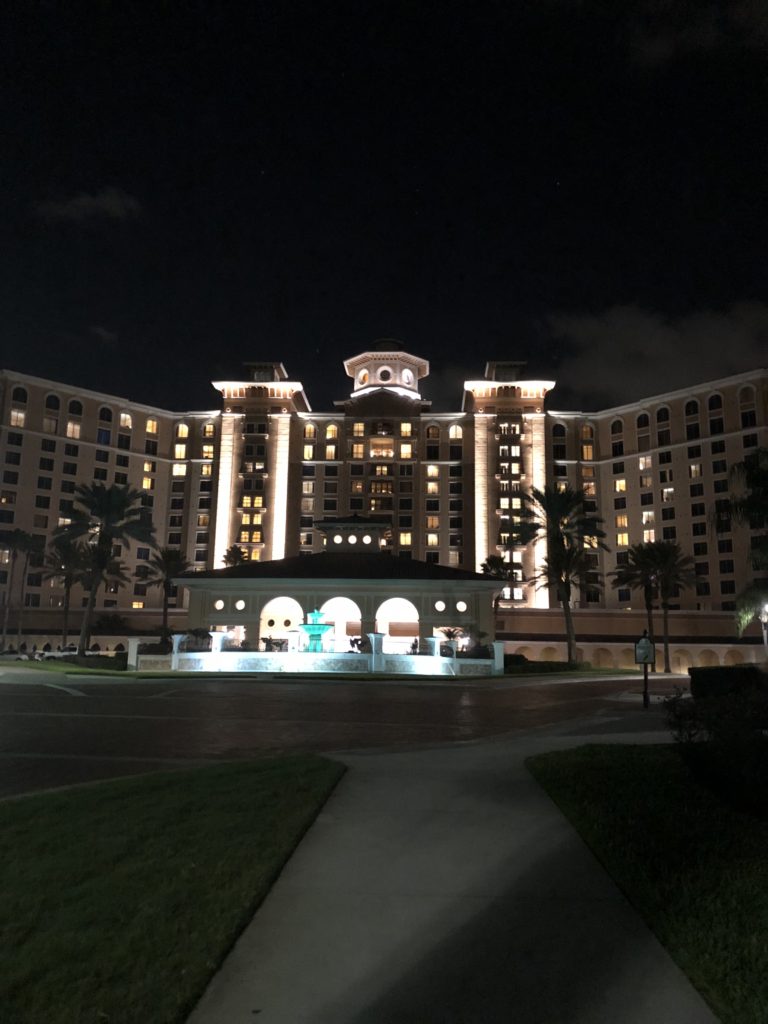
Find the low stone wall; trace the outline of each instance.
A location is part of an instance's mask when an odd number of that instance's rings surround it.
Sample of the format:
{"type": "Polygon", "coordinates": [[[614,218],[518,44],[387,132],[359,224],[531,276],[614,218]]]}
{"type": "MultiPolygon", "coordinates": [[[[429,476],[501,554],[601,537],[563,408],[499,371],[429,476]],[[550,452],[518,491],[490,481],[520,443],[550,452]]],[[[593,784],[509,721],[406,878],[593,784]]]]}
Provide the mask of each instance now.
{"type": "MultiPolygon", "coordinates": [[[[368,674],[371,670],[371,655],[297,652],[267,653],[225,651],[221,652],[182,652],[174,659],[169,655],[139,655],[138,668],[142,671],[170,671],[174,668],[182,671],[287,673],[343,673],[368,674]]],[[[376,671],[396,675],[439,675],[449,677],[493,675],[493,661],[486,659],[453,658],[421,655],[388,655],[384,654],[376,671]]]]}
{"type": "MultiPolygon", "coordinates": [[[[686,674],[690,667],[700,667],[754,663],[759,664],[766,661],[765,650],[762,644],[750,644],[684,643],[678,640],[670,639],[670,664],[673,672],[686,674]]],[[[581,642],[577,641],[577,658],[597,668],[636,668],[634,657],[634,647],[625,642],[581,642]]],[[[564,661],[568,655],[565,642],[526,640],[522,641],[505,641],[505,654],[522,654],[532,661],[564,661]]],[[[656,643],[656,671],[663,671],[663,643],[657,636],[656,643]]]]}

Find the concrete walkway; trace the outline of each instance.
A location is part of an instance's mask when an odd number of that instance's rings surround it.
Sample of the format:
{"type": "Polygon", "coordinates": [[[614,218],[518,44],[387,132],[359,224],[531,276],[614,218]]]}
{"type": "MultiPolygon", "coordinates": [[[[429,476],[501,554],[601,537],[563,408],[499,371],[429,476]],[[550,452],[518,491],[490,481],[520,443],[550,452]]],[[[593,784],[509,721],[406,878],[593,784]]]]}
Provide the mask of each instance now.
{"type": "MultiPolygon", "coordinates": [[[[190,1018],[189,1024],[514,1024],[705,1024],[716,1019],[553,804],[524,769],[523,759],[533,753],[588,742],[592,737],[550,734],[413,752],[343,755],[350,769],[190,1018]]],[[[668,741],[668,734],[593,737],[600,742],[668,741]]]]}

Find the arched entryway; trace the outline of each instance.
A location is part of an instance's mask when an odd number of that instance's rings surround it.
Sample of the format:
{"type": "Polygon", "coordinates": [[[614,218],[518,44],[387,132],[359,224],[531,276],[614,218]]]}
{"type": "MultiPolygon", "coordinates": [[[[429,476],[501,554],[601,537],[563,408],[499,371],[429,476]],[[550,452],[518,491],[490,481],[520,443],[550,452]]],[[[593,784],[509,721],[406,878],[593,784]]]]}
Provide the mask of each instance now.
{"type": "Polygon", "coordinates": [[[419,634],[419,615],[416,606],[407,599],[395,597],[385,600],[377,609],[375,618],[376,624],[376,632],[385,634],[383,648],[385,652],[396,653],[410,653],[413,642],[418,640],[419,634]]]}
{"type": "Polygon", "coordinates": [[[333,630],[328,633],[324,643],[324,649],[343,653],[350,650],[350,639],[361,635],[361,609],[351,598],[340,596],[336,596],[324,602],[320,608],[323,623],[333,624],[333,630]]]}
{"type": "Polygon", "coordinates": [[[289,634],[298,631],[300,625],[304,620],[304,612],[298,601],[288,596],[281,596],[270,599],[261,611],[259,626],[259,649],[264,649],[265,642],[272,641],[277,641],[287,646],[289,634]]]}

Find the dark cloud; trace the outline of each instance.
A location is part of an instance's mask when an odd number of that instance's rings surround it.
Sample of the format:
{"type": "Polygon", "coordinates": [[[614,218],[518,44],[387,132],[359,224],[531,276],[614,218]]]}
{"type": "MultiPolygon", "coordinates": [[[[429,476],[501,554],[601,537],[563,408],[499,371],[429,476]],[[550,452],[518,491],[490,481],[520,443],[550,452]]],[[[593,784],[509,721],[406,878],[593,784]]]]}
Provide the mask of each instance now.
{"type": "Polygon", "coordinates": [[[46,221],[73,222],[82,222],[97,219],[125,220],[138,216],[141,211],[141,205],[137,199],[118,188],[108,187],[93,194],[81,193],[67,200],[39,202],[35,207],[35,212],[39,218],[46,221]]]}
{"type": "Polygon", "coordinates": [[[106,345],[113,346],[117,344],[119,340],[119,335],[100,325],[91,325],[88,329],[91,335],[106,345]]]}
{"type": "Polygon", "coordinates": [[[672,318],[634,306],[615,306],[597,314],[558,314],[548,317],[547,328],[564,350],[556,375],[560,385],[550,401],[551,408],[579,407],[595,409],[632,401],[767,365],[768,346],[768,305],[759,302],[737,303],[724,312],[705,311],[672,318]]]}

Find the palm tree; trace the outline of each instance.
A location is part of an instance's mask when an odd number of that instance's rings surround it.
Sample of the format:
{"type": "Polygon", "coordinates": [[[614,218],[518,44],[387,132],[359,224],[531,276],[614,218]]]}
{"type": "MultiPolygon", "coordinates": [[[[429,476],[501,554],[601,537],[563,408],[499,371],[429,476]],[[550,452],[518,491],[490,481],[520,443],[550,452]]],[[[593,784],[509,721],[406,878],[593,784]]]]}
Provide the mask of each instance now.
{"type": "Polygon", "coordinates": [[[60,580],[64,589],[63,623],[62,632],[62,649],[66,648],[68,640],[68,627],[72,587],[81,580],[82,574],[86,568],[86,546],[63,537],[53,538],[45,555],[44,564],[44,579],[60,580]]]}
{"type": "Polygon", "coordinates": [[[576,662],[576,642],[570,603],[573,586],[596,585],[593,566],[586,546],[606,548],[602,541],[605,536],[601,518],[584,509],[585,493],[567,485],[561,488],[547,486],[542,490],[535,488],[523,495],[523,507],[519,523],[513,525],[513,543],[524,544],[546,541],[547,553],[542,569],[533,579],[533,583],[553,589],[562,608],[565,622],[568,662],[576,662]]]}
{"type": "Polygon", "coordinates": [[[655,561],[655,575],[662,610],[663,622],[664,672],[670,673],[668,612],[671,599],[677,596],[679,590],[690,586],[697,580],[693,568],[693,557],[684,554],[679,544],[673,541],[658,541],[650,545],[654,551],[653,557],[655,561]]]}
{"type": "Polygon", "coordinates": [[[54,533],[56,537],[63,537],[75,542],[83,539],[87,541],[89,562],[85,584],[88,594],[78,645],[78,655],[84,654],[98,590],[114,566],[113,549],[116,544],[130,545],[131,541],[154,545],[153,529],[141,507],[142,492],[124,486],[114,485],[108,487],[100,483],[89,485],[78,485],[75,492],[75,500],[80,507],[74,510],[71,522],[54,533]]]}
{"type": "Polygon", "coordinates": [[[758,619],[765,624],[768,613],[768,584],[764,582],[753,582],[736,598],[736,615],[738,632],[741,636],[747,627],[754,619],[758,619]]]}
{"type": "Polygon", "coordinates": [[[627,551],[627,560],[625,564],[619,566],[609,574],[613,579],[612,584],[614,588],[630,588],[634,590],[642,590],[647,617],[648,638],[653,644],[654,640],[653,613],[653,602],[657,592],[656,566],[654,556],[654,542],[633,544],[627,551]]]}
{"type": "Polygon", "coordinates": [[[243,549],[236,544],[232,544],[226,551],[223,557],[224,566],[232,567],[244,564],[248,559],[243,549]]]}
{"type": "Polygon", "coordinates": [[[6,533],[0,542],[0,547],[9,552],[9,566],[6,582],[2,634],[2,651],[6,648],[9,615],[16,564],[20,553],[25,556],[25,562],[24,577],[26,577],[26,566],[28,562],[29,552],[34,541],[33,536],[27,532],[19,529],[6,533]]]}
{"type": "Polygon", "coordinates": [[[136,572],[136,577],[146,581],[148,585],[162,587],[163,597],[162,620],[162,628],[164,635],[168,630],[168,617],[169,601],[173,587],[173,579],[188,570],[191,564],[177,548],[161,547],[153,554],[148,563],[138,568],[136,572]]]}
{"type": "MultiPolygon", "coordinates": [[[[506,581],[512,580],[514,570],[512,564],[506,561],[502,556],[491,554],[481,564],[480,568],[482,573],[506,581]]],[[[501,590],[495,595],[493,606],[495,614],[498,610],[502,592],[501,590]]]]}
{"type": "Polygon", "coordinates": [[[42,550],[45,538],[27,533],[19,549],[19,554],[23,554],[23,560],[19,601],[19,609],[17,619],[17,650],[21,650],[23,615],[25,602],[28,571],[31,565],[39,565],[42,555],[42,550]]]}
{"type": "Polygon", "coordinates": [[[757,537],[753,537],[751,555],[755,568],[763,568],[768,566],[768,448],[758,448],[732,467],[730,474],[732,489],[730,496],[718,512],[716,519],[716,526],[725,527],[732,519],[738,523],[749,525],[753,531],[763,531],[757,537]]]}

